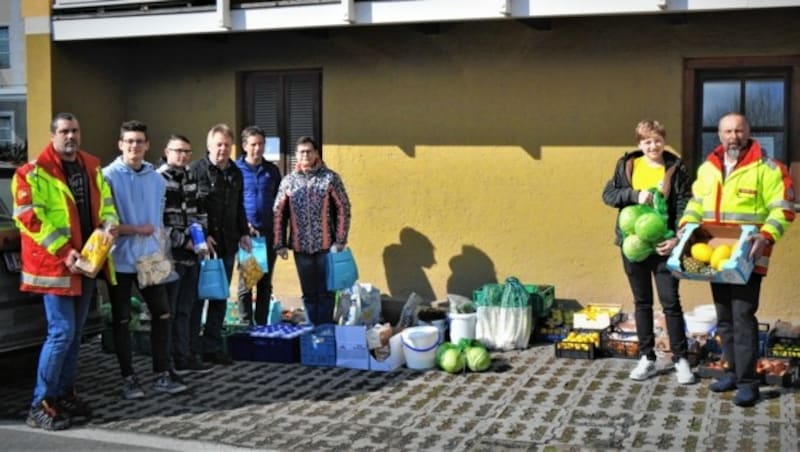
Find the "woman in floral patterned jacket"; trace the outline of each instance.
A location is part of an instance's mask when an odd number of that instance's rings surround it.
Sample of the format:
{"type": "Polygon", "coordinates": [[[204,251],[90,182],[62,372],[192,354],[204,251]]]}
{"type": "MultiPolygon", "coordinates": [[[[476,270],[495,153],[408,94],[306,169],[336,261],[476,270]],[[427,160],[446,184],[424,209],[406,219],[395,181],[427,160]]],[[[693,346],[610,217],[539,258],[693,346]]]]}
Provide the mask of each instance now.
{"type": "Polygon", "coordinates": [[[274,244],[276,253],[284,259],[288,259],[288,248],[292,249],[301,286],[304,305],[310,321],[316,325],[333,322],[334,296],[326,287],[326,255],[334,247],[340,250],[346,247],[350,224],[350,203],[342,181],[339,175],[326,167],[321,158],[316,142],[311,137],[300,137],[296,144],[297,163],[295,170],[281,181],[274,206],[274,244]]]}

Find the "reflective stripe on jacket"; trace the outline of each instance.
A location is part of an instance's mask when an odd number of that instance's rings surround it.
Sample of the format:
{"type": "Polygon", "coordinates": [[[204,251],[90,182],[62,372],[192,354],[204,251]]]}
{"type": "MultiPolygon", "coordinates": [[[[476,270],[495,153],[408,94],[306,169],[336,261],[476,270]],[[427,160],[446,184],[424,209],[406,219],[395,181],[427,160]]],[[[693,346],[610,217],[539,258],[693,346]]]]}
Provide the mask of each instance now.
{"type": "MultiPolygon", "coordinates": [[[[773,243],[777,242],[784,234],[786,229],[794,219],[794,190],[786,167],[781,163],[765,156],[757,140],[752,140],[749,148],[743,152],[738,163],[728,176],[724,178],[724,146],[718,146],[698,169],[697,178],[692,187],[693,197],[689,202],[680,223],[747,224],[754,224],[758,226],[762,235],[773,243]]],[[[755,273],[766,274],[772,249],[770,244],[756,264],[755,273]]]]}
{"type": "MultiPolygon", "coordinates": [[[[78,209],[68,184],[57,153],[49,143],[35,162],[28,163],[18,168],[12,180],[11,188],[14,198],[14,219],[20,230],[21,244],[22,275],[20,289],[24,291],[70,296],[81,295],[81,276],[73,273],[65,266],[64,259],[72,249],[80,250],[86,238],[82,237],[78,209]]],[[[98,159],[83,151],[78,151],[77,160],[86,172],[93,227],[98,228],[105,222],[115,225],[119,224],[110,189],[103,178],[98,159]]],[[[113,265],[109,256],[105,270],[109,281],[115,285],[113,265]]]]}

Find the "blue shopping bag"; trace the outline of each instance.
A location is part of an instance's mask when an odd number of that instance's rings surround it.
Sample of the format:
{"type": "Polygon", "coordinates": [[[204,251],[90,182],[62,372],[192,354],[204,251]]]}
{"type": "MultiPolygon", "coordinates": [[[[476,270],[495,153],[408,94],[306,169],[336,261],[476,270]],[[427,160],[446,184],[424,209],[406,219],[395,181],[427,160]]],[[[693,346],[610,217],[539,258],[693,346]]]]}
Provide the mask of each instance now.
{"type": "Polygon", "coordinates": [[[353,256],[351,250],[348,248],[338,252],[329,252],[326,257],[327,269],[326,277],[328,291],[336,291],[351,287],[355,283],[358,278],[358,270],[353,256]]]}
{"type": "Polygon", "coordinates": [[[256,237],[251,237],[251,249],[250,253],[240,248],[238,252],[238,258],[239,262],[243,262],[245,260],[251,255],[255,258],[262,270],[265,274],[269,272],[268,264],[267,247],[266,238],[260,236],[256,237]]]}
{"type": "Polygon", "coordinates": [[[212,300],[227,300],[229,296],[229,284],[223,260],[215,257],[201,260],[198,285],[198,298],[201,300],[207,299],[212,300]]]}

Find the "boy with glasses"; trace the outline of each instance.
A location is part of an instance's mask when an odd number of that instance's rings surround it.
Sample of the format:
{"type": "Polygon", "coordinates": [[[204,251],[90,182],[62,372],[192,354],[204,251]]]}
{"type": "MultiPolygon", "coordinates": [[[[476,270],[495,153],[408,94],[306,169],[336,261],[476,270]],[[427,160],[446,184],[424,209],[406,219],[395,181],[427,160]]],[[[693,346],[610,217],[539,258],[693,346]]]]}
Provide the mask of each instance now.
{"type": "Polygon", "coordinates": [[[131,314],[131,299],[132,286],[136,284],[147,304],[151,317],[151,342],[154,374],[152,390],[173,394],[185,391],[187,387],[173,379],[169,371],[168,338],[170,331],[171,314],[164,281],[144,287],[139,284],[137,263],[142,257],[162,252],[160,237],[163,226],[163,210],[165,194],[165,181],[144,158],[149,146],[146,124],[137,121],[130,121],[122,123],[118,145],[121,155],[102,171],[114,194],[114,202],[120,218],[119,236],[112,254],[116,268],[117,285],[109,287],[112,309],[112,325],[115,349],[123,379],[123,398],[128,399],[144,398],[145,393],[134,372],[131,355],[129,325],[131,314]]]}
{"type": "Polygon", "coordinates": [[[165,148],[161,166],[156,170],[166,181],[166,191],[163,221],[168,234],[175,271],[178,275],[178,280],[168,283],[166,287],[170,308],[173,314],[170,337],[170,351],[176,373],[181,374],[192,371],[207,372],[214,366],[202,362],[198,355],[201,353],[199,331],[201,322],[202,306],[197,297],[198,273],[198,255],[208,251],[195,249],[190,232],[190,224],[199,223],[204,229],[207,225],[207,216],[198,201],[197,195],[198,191],[197,180],[187,167],[190,161],[192,152],[190,141],[183,135],[173,134],[169,138],[165,148]]]}

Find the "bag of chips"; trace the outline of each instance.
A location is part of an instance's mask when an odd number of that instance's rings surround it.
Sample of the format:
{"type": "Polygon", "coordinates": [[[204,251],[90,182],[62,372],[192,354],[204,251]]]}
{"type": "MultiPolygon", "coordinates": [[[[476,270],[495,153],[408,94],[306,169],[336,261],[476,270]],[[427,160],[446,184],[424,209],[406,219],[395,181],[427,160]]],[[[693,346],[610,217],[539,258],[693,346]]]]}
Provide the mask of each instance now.
{"type": "Polygon", "coordinates": [[[86,242],[81,251],[81,256],[74,265],[84,274],[90,278],[94,278],[103,266],[113,246],[114,241],[113,237],[108,242],[104,242],[105,232],[103,229],[95,229],[86,242]]]}

